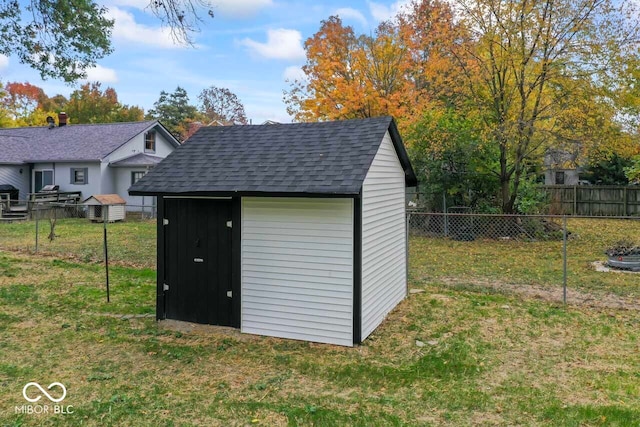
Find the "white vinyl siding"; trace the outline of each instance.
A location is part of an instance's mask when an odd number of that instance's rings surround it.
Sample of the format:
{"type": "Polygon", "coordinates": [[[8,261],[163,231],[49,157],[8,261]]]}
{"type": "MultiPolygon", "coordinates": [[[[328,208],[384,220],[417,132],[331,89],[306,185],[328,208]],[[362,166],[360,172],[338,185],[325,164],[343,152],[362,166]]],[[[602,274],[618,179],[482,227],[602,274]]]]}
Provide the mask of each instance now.
{"type": "Polygon", "coordinates": [[[382,322],[385,317],[406,295],[405,189],[405,177],[390,136],[387,131],[363,183],[362,208],[362,331],[361,339],[364,340],[382,322]]]}
{"type": "Polygon", "coordinates": [[[242,265],[241,332],[285,338],[352,346],[353,306],[353,199],[289,198],[242,198],[242,242],[241,249],[242,265]]]}
{"type": "MultiPolygon", "coordinates": [[[[79,191],[83,200],[95,194],[108,194],[101,185],[101,165],[97,162],[76,162],[72,163],[60,162],[53,163],[54,177],[54,184],[59,185],[59,191],[66,192],[79,191]],[[74,169],[79,169],[86,170],[84,184],[70,182],[70,178],[74,169]]],[[[37,163],[36,167],[41,167],[37,163]]],[[[42,164],[42,169],[46,168],[42,164]]]]}
{"type": "Polygon", "coordinates": [[[30,191],[29,186],[29,179],[30,171],[29,166],[25,164],[26,165],[0,165],[0,185],[11,185],[19,190],[19,200],[27,200],[30,191]]]}

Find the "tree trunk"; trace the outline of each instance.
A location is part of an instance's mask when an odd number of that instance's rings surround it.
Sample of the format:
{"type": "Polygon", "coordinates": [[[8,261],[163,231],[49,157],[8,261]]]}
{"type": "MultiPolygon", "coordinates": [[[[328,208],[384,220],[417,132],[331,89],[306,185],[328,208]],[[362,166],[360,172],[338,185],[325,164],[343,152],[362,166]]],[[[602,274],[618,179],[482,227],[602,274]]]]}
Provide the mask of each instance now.
{"type": "Polygon", "coordinates": [[[504,140],[500,145],[500,171],[499,175],[501,191],[501,203],[502,213],[509,214],[513,213],[513,203],[512,201],[510,184],[512,173],[508,168],[507,151],[507,144],[504,140]]]}

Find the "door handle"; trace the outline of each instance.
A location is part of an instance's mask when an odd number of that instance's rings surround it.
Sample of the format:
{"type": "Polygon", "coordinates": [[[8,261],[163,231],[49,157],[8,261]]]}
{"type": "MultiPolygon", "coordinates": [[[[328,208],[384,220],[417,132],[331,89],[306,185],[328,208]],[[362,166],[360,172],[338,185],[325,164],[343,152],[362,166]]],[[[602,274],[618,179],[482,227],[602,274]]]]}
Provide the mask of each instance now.
{"type": "Polygon", "coordinates": [[[196,263],[202,263],[204,262],[203,258],[194,258],[193,262],[194,261],[196,263]]]}

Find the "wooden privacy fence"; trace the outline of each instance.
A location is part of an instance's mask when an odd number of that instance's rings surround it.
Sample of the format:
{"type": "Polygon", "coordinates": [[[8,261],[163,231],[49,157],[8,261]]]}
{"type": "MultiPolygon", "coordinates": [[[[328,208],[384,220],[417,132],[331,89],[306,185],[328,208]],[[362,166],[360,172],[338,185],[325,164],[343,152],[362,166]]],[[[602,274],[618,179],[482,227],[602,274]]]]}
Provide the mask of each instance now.
{"type": "Polygon", "coordinates": [[[549,214],[587,216],[640,216],[640,186],[594,186],[586,185],[578,186],[556,185],[542,186],[548,195],[550,204],[549,209],[549,214]]]}

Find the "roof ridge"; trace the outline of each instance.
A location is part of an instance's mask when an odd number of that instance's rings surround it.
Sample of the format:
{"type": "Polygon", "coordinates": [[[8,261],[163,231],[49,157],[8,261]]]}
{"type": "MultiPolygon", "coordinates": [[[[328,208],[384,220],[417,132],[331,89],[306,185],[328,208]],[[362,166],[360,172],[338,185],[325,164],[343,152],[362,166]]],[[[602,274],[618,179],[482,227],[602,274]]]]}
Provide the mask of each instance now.
{"type": "Polygon", "coordinates": [[[372,162],[388,131],[402,167],[410,179],[413,173],[391,116],[320,122],[308,122],[273,125],[248,125],[224,127],[202,127],[184,144],[168,156],[146,175],[134,184],[129,190],[132,195],[181,193],[202,194],[309,194],[356,195],[361,192],[363,183],[372,162]]]}
{"type": "MultiPolygon", "coordinates": [[[[136,121],[122,122],[96,123],[88,123],[68,124],[62,127],[69,127],[92,126],[105,126],[114,125],[137,124],[160,122],[156,119],[151,120],[136,121]]],[[[46,125],[41,126],[26,126],[7,128],[0,128],[0,132],[7,130],[14,130],[37,129],[45,129],[50,128],[46,125]]],[[[61,126],[56,126],[57,129],[61,126]]]]}

